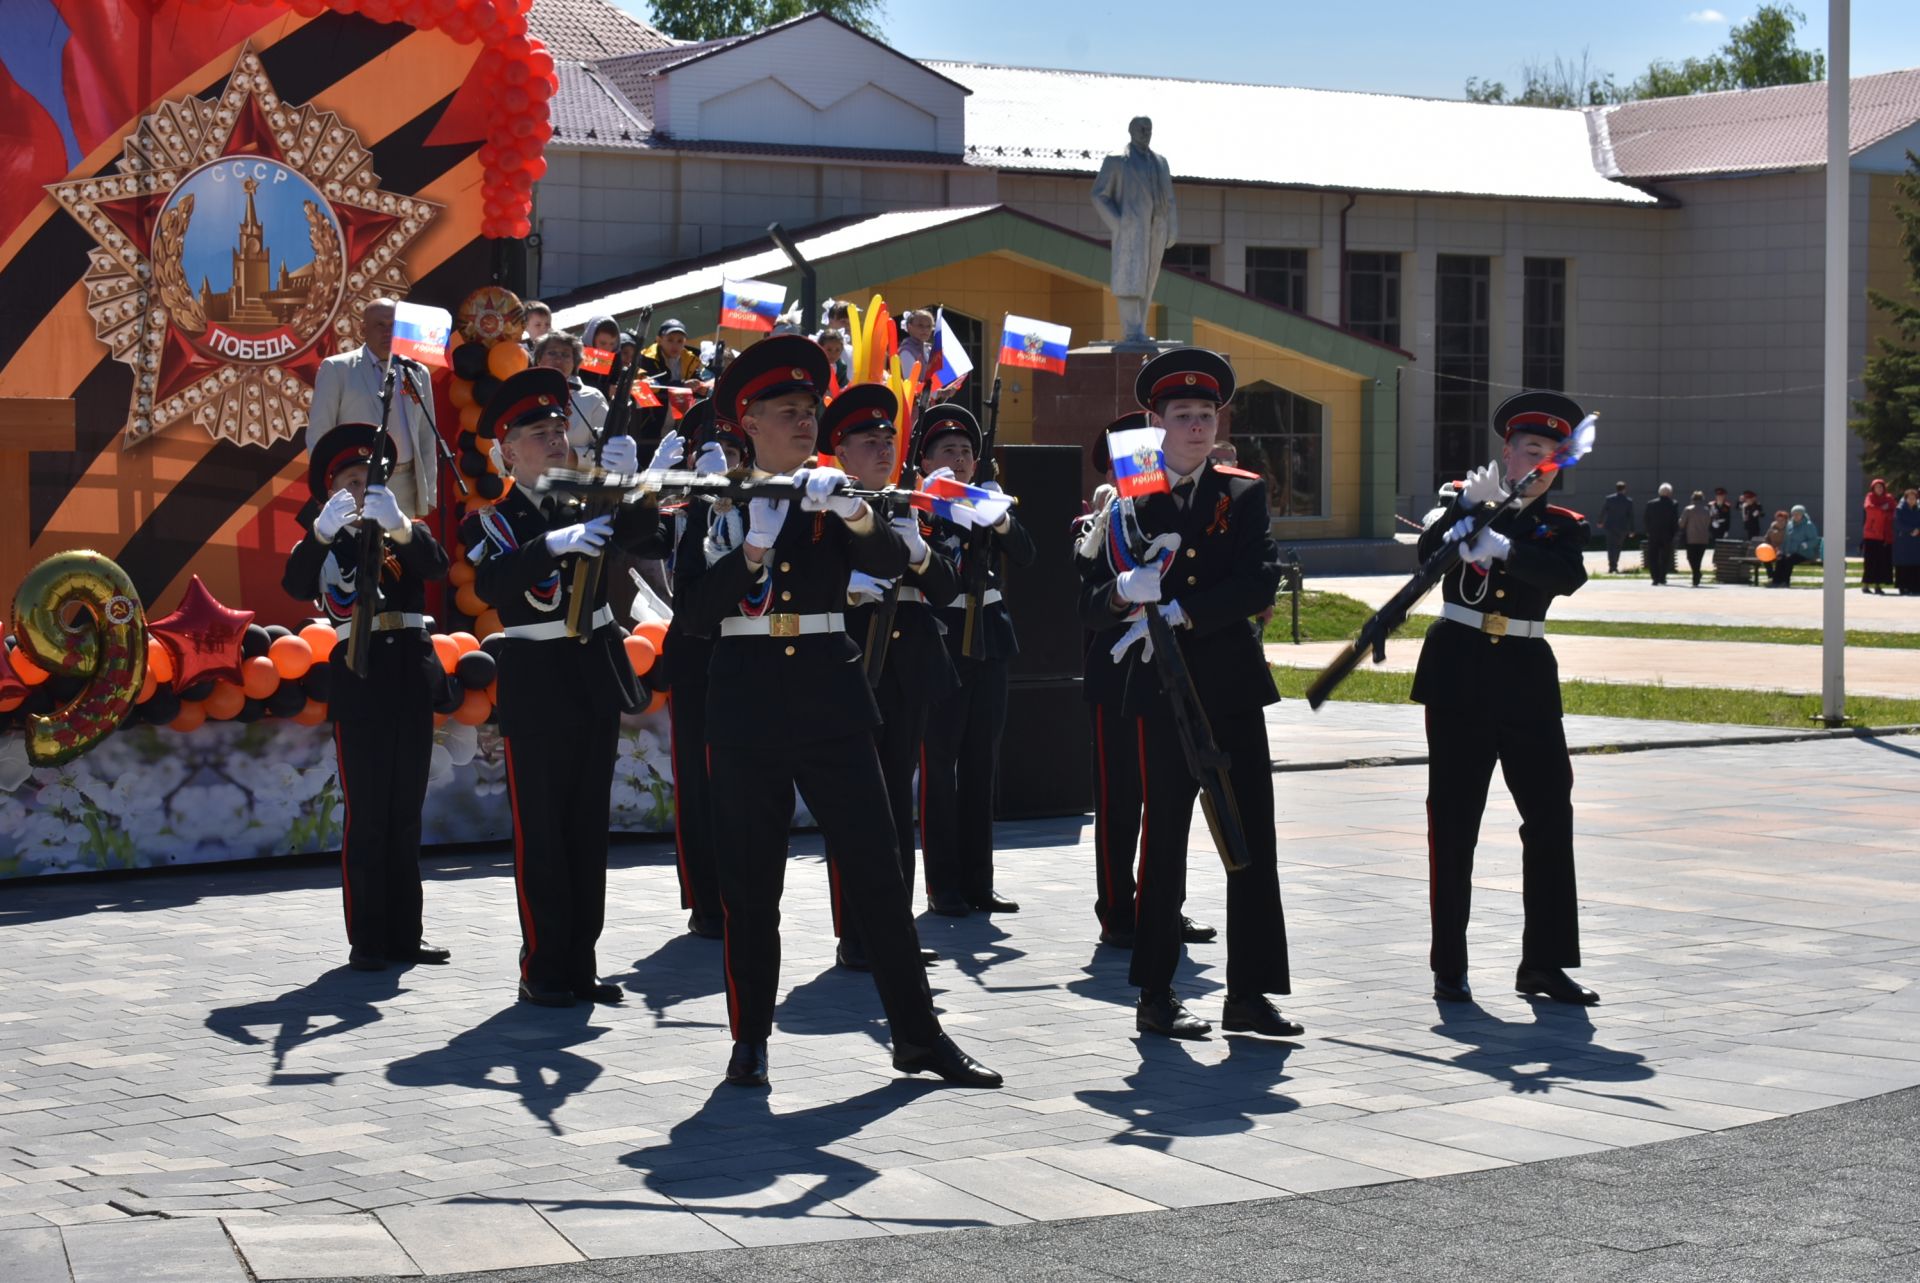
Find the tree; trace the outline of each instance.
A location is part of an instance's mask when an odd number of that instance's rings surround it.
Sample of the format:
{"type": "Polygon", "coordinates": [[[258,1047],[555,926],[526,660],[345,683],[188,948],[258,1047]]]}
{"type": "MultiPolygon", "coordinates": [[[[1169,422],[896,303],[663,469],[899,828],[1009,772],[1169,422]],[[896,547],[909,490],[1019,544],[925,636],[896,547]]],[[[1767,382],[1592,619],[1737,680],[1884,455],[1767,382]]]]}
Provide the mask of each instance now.
{"type": "Polygon", "coordinates": [[[1903,299],[1875,290],[1869,290],[1870,304],[1890,316],[1896,339],[1880,338],[1877,352],[1868,358],[1862,375],[1866,396],[1853,404],[1861,417],[1852,421],[1851,428],[1864,444],[1863,463],[1869,474],[1887,477],[1897,490],[1920,481],[1920,156],[1907,152],[1908,168],[1896,184],[1901,200],[1894,208],[1901,225],[1901,244],[1908,268],[1908,297],[1903,299]]]}
{"type": "Polygon", "coordinates": [[[879,20],[884,9],[884,0],[652,0],[652,26],[675,39],[701,41],[746,34],[813,12],[825,13],[868,35],[880,38],[879,20]]]}
{"type": "Polygon", "coordinates": [[[1556,55],[1551,64],[1531,59],[1523,65],[1524,87],[1518,95],[1510,97],[1504,83],[1470,78],[1465,89],[1468,101],[1551,107],[1593,106],[1619,101],[1620,92],[1609,74],[1592,70],[1589,52],[1583,48],[1578,64],[1556,55]]]}

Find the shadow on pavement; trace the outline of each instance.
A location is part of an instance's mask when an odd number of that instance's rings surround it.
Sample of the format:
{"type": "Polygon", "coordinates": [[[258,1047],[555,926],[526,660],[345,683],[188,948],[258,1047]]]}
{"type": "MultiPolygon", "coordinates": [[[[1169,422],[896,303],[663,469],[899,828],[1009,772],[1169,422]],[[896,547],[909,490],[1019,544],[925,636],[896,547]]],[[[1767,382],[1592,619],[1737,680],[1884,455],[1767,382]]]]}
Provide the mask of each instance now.
{"type": "Polygon", "coordinates": [[[630,972],[605,979],[641,996],[657,1027],[722,1028],[723,1024],[668,1017],[669,1008],[716,995],[724,990],[723,942],[685,933],[672,936],[649,955],[635,960],[630,972]]]}
{"type": "Polygon", "coordinates": [[[1076,1099],[1123,1122],[1129,1131],[1113,1138],[1114,1143],[1132,1143],[1165,1150],[1165,1138],[1176,1135],[1221,1135],[1252,1130],[1259,1118],[1290,1112],[1299,1106],[1293,1100],[1270,1089],[1288,1080],[1286,1062],[1299,1044],[1230,1034],[1224,1038],[1228,1056],[1213,1064],[1196,1059],[1186,1043],[1153,1035],[1139,1035],[1135,1041],[1141,1056],[1140,1066],[1125,1078],[1125,1089],[1091,1089],[1074,1092],[1076,1099]]]}
{"type": "Polygon", "coordinates": [[[590,1005],[553,1009],[515,1003],[451,1039],[445,1046],[395,1061],[388,1067],[386,1078],[396,1085],[414,1087],[455,1086],[516,1094],[529,1114],[543,1122],[556,1136],[561,1132],[553,1116],[571,1096],[590,1087],[604,1071],[601,1064],[567,1049],[600,1037],[608,1028],[588,1024],[595,1011],[590,1005]],[[506,1070],[511,1081],[502,1083],[489,1077],[495,1068],[506,1070]]]}
{"type": "Polygon", "coordinates": [[[251,1031],[257,1026],[278,1025],[271,1042],[273,1059],[268,1085],[325,1084],[337,1080],[337,1072],[287,1073],[284,1066],[293,1052],[320,1039],[345,1034],[379,1021],[383,1015],[376,1002],[399,995],[401,971],[395,967],[383,972],[356,972],[343,965],[328,971],[307,984],[270,999],[218,1009],[208,1014],[204,1025],[210,1030],[243,1045],[263,1045],[263,1040],[251,1031]]]}
{"type": "MultiPolygon", "coordinates": [[[[1589,1009],[1541,1000],[1534,1002],[1533,1022],[1506,1021],[1474,1003],[1437,1003],[1439,1022],[1431,1030],[1470,1049],[1454,1057],[1342,1038],[1331,1038],[1327,1041],[1425,1063],[1468,1070],[1507,1084],[1517,1094],[1543,1094],[1558,1090],[1590,1095],[1613,1094],[1584,1091],[1578,1083],[1618,1083],[1650,1080],[1655,1072],[1642,1054],[1609,1048],[1594,1042],[1595,1030],[1589,1009]]],[[[1659,1103],[1641,1096],[1620,1096],[1624,1100],[1656,1107],[1659,1103]]]]}

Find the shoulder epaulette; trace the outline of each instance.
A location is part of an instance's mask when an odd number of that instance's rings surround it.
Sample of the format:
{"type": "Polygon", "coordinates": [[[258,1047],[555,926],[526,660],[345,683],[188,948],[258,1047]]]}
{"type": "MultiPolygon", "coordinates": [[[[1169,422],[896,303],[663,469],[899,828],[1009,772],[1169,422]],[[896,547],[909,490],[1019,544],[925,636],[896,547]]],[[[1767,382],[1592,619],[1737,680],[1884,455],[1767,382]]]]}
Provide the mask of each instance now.
{"type": "Polygon", "coordinates": [[[1547,511],[1578,521],[1585,521],[1583,514],[1568,508],[1549,504],[1547,511]]]}
{"type": "Polygon", "coordinates": [[[1214,464],[1214,470],[1223,475],[1253,480],[1260,480],[1259,474],[1233,466],[1220,464],[1214,464]]]}

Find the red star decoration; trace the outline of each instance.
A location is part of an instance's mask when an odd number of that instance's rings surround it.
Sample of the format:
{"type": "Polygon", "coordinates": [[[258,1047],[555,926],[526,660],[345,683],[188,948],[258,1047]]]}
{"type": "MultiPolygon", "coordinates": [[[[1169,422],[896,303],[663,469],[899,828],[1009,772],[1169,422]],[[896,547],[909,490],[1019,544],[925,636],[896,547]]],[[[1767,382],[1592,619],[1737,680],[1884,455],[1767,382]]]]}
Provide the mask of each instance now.
{"type": "Polygon", "coordinates": [[[246,631],[256,612],[230,609],[219,603],[195,574],[178,608],[165,618],[148,623],[148,634],[157,637],[173,657],[175,675],[172,687],[175,693],[209,679],[241,680],[242,646],[246,631]]]}

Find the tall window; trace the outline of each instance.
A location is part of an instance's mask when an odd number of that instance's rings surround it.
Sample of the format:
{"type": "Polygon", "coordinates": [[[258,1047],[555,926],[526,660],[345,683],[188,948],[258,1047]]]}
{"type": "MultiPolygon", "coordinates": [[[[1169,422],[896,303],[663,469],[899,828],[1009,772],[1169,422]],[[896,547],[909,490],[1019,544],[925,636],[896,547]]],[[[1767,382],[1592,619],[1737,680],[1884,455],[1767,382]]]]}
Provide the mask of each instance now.
{"type": "Polygon", "coordinates": [[[1307,312],[1308,278],[1308,254],[1307,250],[1270,247],[1247,247],[1246,255],[1245,292],[1265,301],[1300,312],[1307,312]]]}
{"type": "Polygon", "coordinates": [[[1491,328],[1490,323],[1490,259],[1480,256],[1438,255],[1436,267],[1435,367],[1435,486],[1462,476],[1469,469],[1484,463],[1488,429],[1491,328]]]}
{"type": "Polygon", "coordinates": [[[1396,347],[1400,345],[1401,256],[1397,253],[1351,252],[1346,255],[1345,269],[1348,304],[1348,329],[1353,333],[1396,347]]]}
{"type": "Polygon", "coordinates": [[[1277,517],[1323,517],[1327,515],[1324,476],[1325,448],[1325,409],[1318,403],[1262,380],[1242,388],[1235,399],[1232,425],[1239,466],[1267,478],[1272,514],[1277,517]]]}
{"type": "Polygon", "coordinates": [[[1560,391],[1566,387],[1566,299],[1567,263],[1565,259],[1526,258],[1524,265],[1524,305],[1522,379],[1527,388],[1560,391]]]}
{"type": "Polygon", "coordinates": [[[1169,246],[1163,255],[1162,266],[1185,272],[1203,278],[1211,278],[1212,246],[1208,244],[1180,243],[1169,246]]]}

